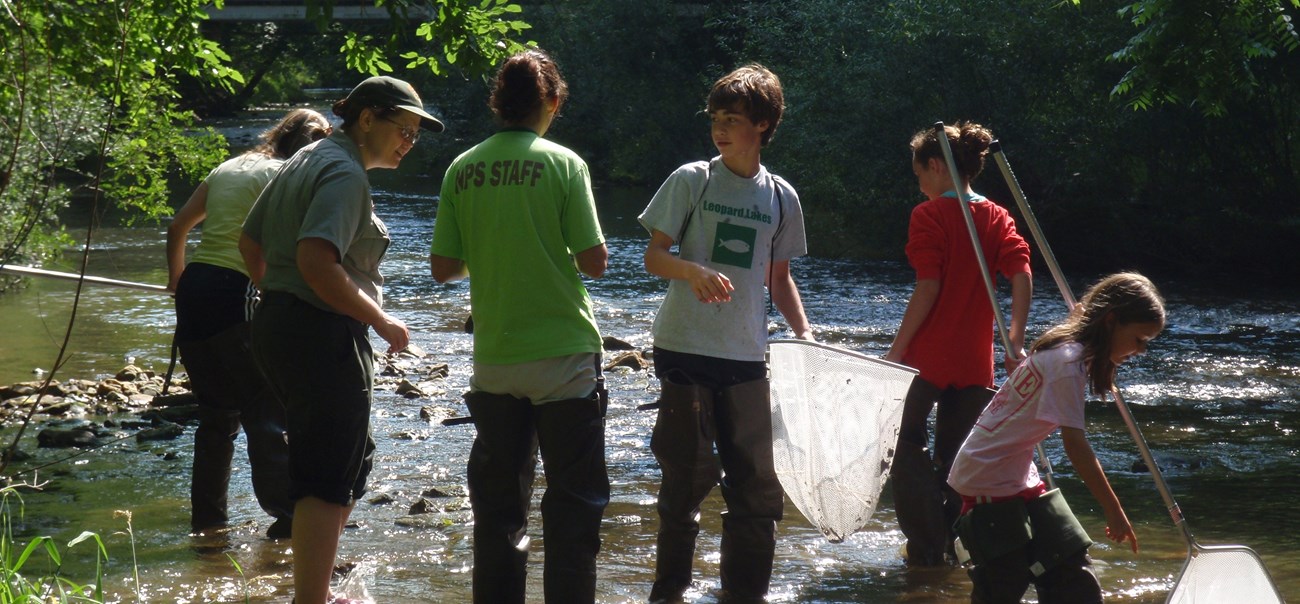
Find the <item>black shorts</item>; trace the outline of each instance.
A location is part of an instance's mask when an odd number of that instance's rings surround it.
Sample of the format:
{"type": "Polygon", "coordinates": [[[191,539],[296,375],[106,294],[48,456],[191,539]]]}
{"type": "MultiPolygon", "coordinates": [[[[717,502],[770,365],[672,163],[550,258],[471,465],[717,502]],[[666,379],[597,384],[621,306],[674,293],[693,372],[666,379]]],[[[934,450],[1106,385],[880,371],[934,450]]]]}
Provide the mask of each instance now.
{"type": "Polygon", "coordinates": [[[175,302],[177,319],[176,332],[176,342],[184,343],[206,340],[238,324],[250,321],[257,301],[257,291],[247,276],[235,270],[201,262],[192,262],[187,265],[178,281],[175,302]]]}
{"type": "Polygon", "coordinates": [[[322,310],[287,293],[266,292],[253,320],[253,353],[287,411],[290,455],[290,497],[295,500],[310,496],[341,505],[351,505],[365,493],[365,481],[372,467],[374,442],[370,435],[370,411],[373,392],[373,355],[365,325],[347,316],[322,310]]]}

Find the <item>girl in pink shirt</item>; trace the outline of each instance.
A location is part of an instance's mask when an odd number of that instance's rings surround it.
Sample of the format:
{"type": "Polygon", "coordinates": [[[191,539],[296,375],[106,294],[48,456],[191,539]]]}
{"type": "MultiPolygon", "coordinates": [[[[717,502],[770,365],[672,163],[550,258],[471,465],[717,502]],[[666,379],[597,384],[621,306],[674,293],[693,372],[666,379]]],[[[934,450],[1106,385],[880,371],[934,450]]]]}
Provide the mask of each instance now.
{"type": "Polygon", "coordinates": [[[1084,434],[1085,387],[1101,397],[1113,387],[1117,365],[1142,352],[1166,324],[1162,298],[1151,281],[1136,273],[1112,274],[1090,288],[1069,317],[1037,339],[1027,360],[1021,363],[983,411],[953,462],[948,484],[962,497],[964,506],[956,527],[961,543],[971,556],[972,602],[1019,602],[1031,582],[1035,584],[1040,602],[1101,602],[1101,591],[1086,551],[1091,542],[1057,490],[1048,492],[1033,462],[1034,446],[1059,428],[1066,453],[1074,469],[1104,510],[1107,537],[1118,543],[1129,541],[1135,554],[1139,548],[1132,527],[1084,434]]]}

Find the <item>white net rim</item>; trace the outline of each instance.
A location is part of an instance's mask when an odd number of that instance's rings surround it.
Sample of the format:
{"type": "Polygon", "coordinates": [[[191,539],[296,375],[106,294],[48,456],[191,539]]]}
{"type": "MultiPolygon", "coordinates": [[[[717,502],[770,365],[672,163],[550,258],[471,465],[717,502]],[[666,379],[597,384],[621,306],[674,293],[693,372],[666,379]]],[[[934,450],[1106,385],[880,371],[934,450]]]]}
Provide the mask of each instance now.
{"type": "Polygon", "coordinates": [[[872,363],[880,364],[892,368],[906,371],[914,375],[919,375],[919,370],[906,365],[895,363],[876,357],[871,356],[852,350],[838,346],[812,341],[788,338],[768,340],[769,347],[779,345],[808,346],[832,351],[872,363]]]}

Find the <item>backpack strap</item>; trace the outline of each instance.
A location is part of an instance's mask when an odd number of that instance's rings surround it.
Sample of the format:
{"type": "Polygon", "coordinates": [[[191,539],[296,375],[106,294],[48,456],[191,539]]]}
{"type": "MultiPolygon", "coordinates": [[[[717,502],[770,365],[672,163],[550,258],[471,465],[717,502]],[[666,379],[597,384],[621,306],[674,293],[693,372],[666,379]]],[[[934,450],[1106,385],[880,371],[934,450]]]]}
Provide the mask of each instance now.
{"type": "Polygon", "coordinates": [[[703,198],[711,179],[711,171],[712,159],[705,161],[705,181],[700,193],[695,201],[690,207],[686,218],[675,241],[680,248],[688,226],[698,207],[702,204],[703,198]]]}

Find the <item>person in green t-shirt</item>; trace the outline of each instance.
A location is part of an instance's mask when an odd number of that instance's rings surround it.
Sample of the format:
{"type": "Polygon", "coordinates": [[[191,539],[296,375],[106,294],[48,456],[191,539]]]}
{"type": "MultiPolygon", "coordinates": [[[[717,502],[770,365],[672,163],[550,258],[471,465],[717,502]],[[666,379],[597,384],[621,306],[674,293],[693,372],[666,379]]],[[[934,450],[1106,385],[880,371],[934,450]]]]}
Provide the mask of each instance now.
{"type": "Polygon", "coordinates": [[[597,217],[586,163],[572,151],[543,138],[567,96],[567,86],[553,60],[542,51],[530,50],[511,57],[498,72],[489,104],[504,128],[457,158],[448,169],[441,189],[430,257],[432,277],[443,283],[469,276],[474,325],[474,373],[465,399],[478,432],[468,460],[469,496],[474,515],[473,601],[477,603],[524,603],[527,548],[527,518],[537,452],[541,453],[547,485],[541,507],[545,548],[544,590],[546,602],[594,603],[600,522],[610,494],[604,454],[604,393],[599,366],[602,343],[590,300],[579,273],[598,279],[606,270],[608,254],[597,217]]]}
{"type": "Polygon", "coordinates": [[[245,433],[254,494],[260,506],[275,519],[266,532],[271,539],[290,536],[293,506],[288,493],[288,448],[284,436],[286,422],[283,407],[275,400],[249,352],[249,326],[258,296],[237,247],[242,226],[249,209],[284,161],[304,146],[327,136],[331,130],[328,120],[316,111],[295,108],[260,136],[261,144],[215,167],[177,212],[167,230],[168,289],[175,293],[176,319],[175,342],[200,405],[191,482],[191,527],[195,532],[226,525],[228,518],[227,498],[235,440],[242,426],[245,433]],[[185,260],[187,236],[201,222],[203,235],[188,264],[185,260]]]}

